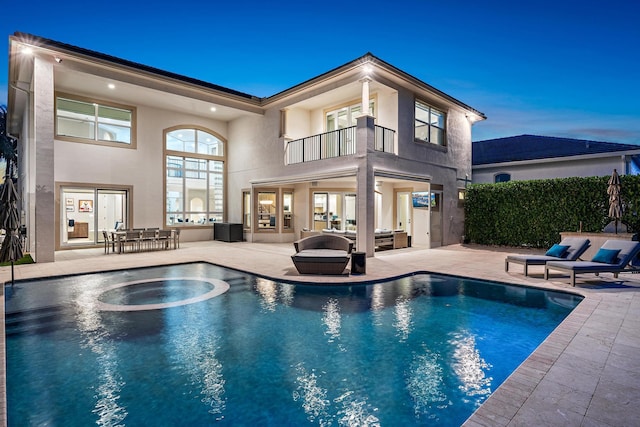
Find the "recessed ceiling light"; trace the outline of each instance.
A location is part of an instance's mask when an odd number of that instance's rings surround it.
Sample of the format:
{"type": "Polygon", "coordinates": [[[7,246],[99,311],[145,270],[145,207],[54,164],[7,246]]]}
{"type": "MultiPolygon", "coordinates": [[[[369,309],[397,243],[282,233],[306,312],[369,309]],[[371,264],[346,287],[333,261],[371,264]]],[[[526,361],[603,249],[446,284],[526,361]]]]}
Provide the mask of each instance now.
{"type": "Polygon", "coordinates": [[[111,83],[109,83],[108,86],[109,89],[115,89],[115,84],[111,83]]]}
{"type": "Polygon", "coordinates": [[[33,53],[33,49],[31,47],[27,46],[23,46],[21,49],[21,53],[27,55],[32,55],[33,53]]]}
{"type": "Polygon", "coordinates": [[[216,111],[216,107],[210,107],[210,111],[215,112],[216,111]]]}

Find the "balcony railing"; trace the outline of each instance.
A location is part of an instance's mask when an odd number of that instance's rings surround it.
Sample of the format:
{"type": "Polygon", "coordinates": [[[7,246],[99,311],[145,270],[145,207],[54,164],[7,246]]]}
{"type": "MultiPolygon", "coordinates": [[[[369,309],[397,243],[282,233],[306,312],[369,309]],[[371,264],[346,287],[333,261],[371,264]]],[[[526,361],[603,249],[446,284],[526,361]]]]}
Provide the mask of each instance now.
{"type": "MultiPolygon", "coordinates": [[[[352,155],[356,153],[356,126],[350,127],[311,136],[288,142],[286,148],[286,156],[287,164],[293,164],[318,160],[336,157],[352,155]]],[[[379,126],[375,126],[375,150],[394,153],[395,131],[379,126]]]]}
{"type": "Polygon", "coordinates": [[[381,126],[375,125],[375,150],[390,153],[395,153],[395,131],[381,126]]]}

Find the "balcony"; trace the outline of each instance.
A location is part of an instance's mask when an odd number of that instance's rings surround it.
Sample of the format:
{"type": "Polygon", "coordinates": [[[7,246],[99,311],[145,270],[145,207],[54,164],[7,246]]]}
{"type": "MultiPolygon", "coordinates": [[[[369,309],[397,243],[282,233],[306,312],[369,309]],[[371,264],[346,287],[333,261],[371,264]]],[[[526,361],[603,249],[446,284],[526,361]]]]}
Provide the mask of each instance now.
{"type": "MultiPolygon", "coordinates": [[[[286,164],[294,164],[337,157],[352,155],[356,153],[356,126],[345,128],[299,139],[288,142],[285,151],[286,164]]],[[[395,153],[395,131],[390,129],[375,125],[375,137],[374,150],[390,153],[395,153]]]]}

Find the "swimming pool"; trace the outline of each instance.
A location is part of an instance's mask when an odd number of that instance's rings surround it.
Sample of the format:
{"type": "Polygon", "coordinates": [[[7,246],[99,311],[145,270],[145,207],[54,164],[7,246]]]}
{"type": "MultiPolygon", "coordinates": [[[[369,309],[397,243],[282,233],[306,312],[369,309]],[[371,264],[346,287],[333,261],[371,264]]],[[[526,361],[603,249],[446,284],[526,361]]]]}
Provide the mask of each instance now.
{"type": "Polygon", "coordinates": [[[574,295],[431,274],[418,274],[384,283],[347,286],[316,286],[281,283],[205,263],[195,263],[16,283],[15,288],[6,287],[7,401],[9,425],[122,426],[171,425],[295,426],[304,425],[460,425],[509,375],[529,355],[582,299],[574,295]]]}

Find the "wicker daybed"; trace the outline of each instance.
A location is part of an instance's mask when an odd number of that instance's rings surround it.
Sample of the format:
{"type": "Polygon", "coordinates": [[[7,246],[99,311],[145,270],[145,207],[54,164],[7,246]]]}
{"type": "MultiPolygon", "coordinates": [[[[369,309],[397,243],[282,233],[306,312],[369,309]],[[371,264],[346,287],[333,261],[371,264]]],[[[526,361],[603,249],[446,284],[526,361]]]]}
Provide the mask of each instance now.
{"type": "Polygon", "coordinates": [[[353,249],[353,242],[345,237],[328,234],[321,234],[303,238],[293,243],[297,253],[291,257],[297,270],[301,274],[320,274],[339,275],[343,273],[349,261],[351,253],[353,249]]]}

